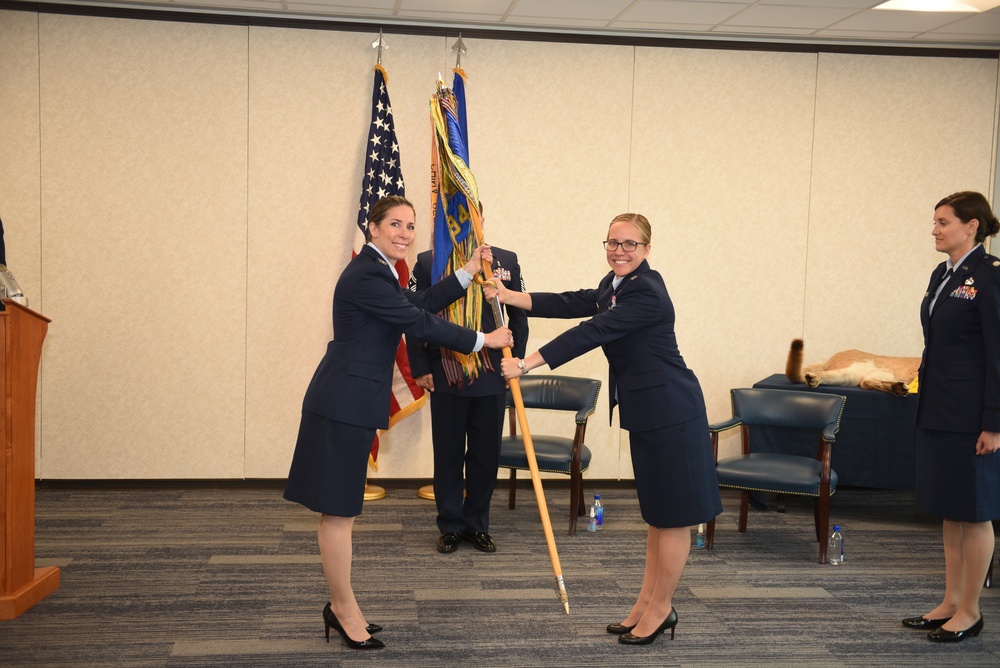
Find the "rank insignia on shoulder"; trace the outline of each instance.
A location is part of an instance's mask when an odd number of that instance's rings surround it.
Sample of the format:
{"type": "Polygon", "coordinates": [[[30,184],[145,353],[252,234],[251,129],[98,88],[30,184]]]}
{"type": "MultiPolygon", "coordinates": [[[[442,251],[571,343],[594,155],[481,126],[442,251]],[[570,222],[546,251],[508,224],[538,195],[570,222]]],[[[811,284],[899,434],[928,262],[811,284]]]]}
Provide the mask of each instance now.
{"type": "Polygon", "coordinates": [[[417,292],[417,282],[414,276],[411,275],[408,281],[408,285],[407,286],[409,291],[413,292],[417,292]]]}
{"type": "Polygon", "coordinates": [[[1000,267],[1000,260],[994,260],[994,261],[992,264],[993,267],[1000,267]]]}

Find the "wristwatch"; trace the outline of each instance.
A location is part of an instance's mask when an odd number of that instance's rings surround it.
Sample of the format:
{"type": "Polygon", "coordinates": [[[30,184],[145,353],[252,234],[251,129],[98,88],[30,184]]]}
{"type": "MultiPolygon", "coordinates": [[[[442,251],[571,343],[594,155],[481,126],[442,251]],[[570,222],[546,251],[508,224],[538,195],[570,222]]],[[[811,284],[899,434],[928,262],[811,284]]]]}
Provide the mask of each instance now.
{"type": "Polygon", "coordinates": [[[526,367],[526,365],[524,359],[520,359],[517,364],[517,366],[522,373],[522,375],[527,375],[529,371],[526,367]]]}

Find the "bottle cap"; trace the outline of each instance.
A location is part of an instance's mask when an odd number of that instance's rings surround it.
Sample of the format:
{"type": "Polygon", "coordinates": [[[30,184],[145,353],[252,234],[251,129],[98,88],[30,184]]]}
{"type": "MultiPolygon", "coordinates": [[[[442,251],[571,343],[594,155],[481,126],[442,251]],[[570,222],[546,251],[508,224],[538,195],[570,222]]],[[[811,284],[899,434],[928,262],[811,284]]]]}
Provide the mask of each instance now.
{"type": "Polygon", "coordinates": [[[601,499],[600,494],[595,494],[594,497],[596,499],[601,499]]]}
{"type": "Polygon", "coordinates": [[[840,525],[834,525],[833,528],[834,531],[840,531],[840,525]]]}

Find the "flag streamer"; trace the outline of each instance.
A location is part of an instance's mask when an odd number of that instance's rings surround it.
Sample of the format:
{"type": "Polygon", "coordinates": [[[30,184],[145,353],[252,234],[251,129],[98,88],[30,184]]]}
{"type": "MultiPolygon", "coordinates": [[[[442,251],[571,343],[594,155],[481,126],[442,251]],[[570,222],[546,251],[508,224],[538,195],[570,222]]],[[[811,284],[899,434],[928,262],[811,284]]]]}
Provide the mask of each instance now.
{"type": "MultiPolygon", "coordinates": [[[[456,70],[455,83],[456,90],[446,88],[443,81],[438,80],[437,91],[431,100],[431,113],[434,130],[432,145],[432,207],[434,226],[432,277],[434,282],[466,264],[478,244],[471,227],[472,215],[478,215],[479,200],[477,183],[468,165],[467,125],[464,110],[464,81],[461,74],[456,70]]],[[[467,355],[453,351],[447,351],[442,356],[442,364],[449,383],[458,386],[473,381],[483,370],[492,371],[492,365],[485,351],[467,355]]],[[[449,321],[472,329],[481,330],[483,299],[481,287],[474,283],[462,298],[448,306],[442,314],[449,321]]]]}
{"type": "MultiPolygon", "coordinates": [[[[432,176],[432,204],[435,208],[436,231],[435,238],[435,270],[449,236],[455,251],[450,254],[448,262],[454,263],[461,252],[466,258],[484,240],[478,190],[474,176],[468,166],[467,129],[464,112],[464,73],[456,67],[455,90],[448,90],[440,79],[437,84],[437,91],[431,100],[431,112],[434,129],[432,176]],[[446,209],[453,200],[461,202],[460,216],[452,217],[456,211],[446,209]],[[436,227],[441,219],[448,224],[440,226],[446,231],[439,240],[436,227]]],[[[558,592],[566,614],[569,614],[569,603],[531,436],[518,380],[513,378],[509,383],[516,410],[544,533],[555,576],[558,592]]],[[[481,317],[483,296],[480,286],[474,283],[464,299],[467,319],[473,309],[477,319],[481,317]]],[[[502,326],[505,320],[498,300],[491,304],[497,325],[502,326]]],[[[490,263],[483,262],[483,270],[486,280],[493,279],[490,263]]],[[[503,352],[505,359],[512,356],[510,347],[504,347],[503,352]]],[[[431,275],[438,281],[441,275],[435,272],[431,275]]],[[[447,358],[442,355],[443,364],[447,358]]]]}

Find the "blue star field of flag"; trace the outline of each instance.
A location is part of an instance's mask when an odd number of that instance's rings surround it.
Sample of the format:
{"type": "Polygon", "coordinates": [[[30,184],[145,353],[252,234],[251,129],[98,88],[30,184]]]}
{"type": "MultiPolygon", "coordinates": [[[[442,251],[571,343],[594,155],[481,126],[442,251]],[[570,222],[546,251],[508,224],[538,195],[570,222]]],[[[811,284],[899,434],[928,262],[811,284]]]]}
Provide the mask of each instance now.
{"type": "Polygon", "coordinates": [[[383,197],[393,195],[405,196],[405,192],[401,169],[398,144],[396,139],[391,106],[382,69],[376,67],[373,89],[371,124],[366,147],[366,160],[357,223],[363,234],[366,225],[369,212],[374,203],[383,197]]]}

